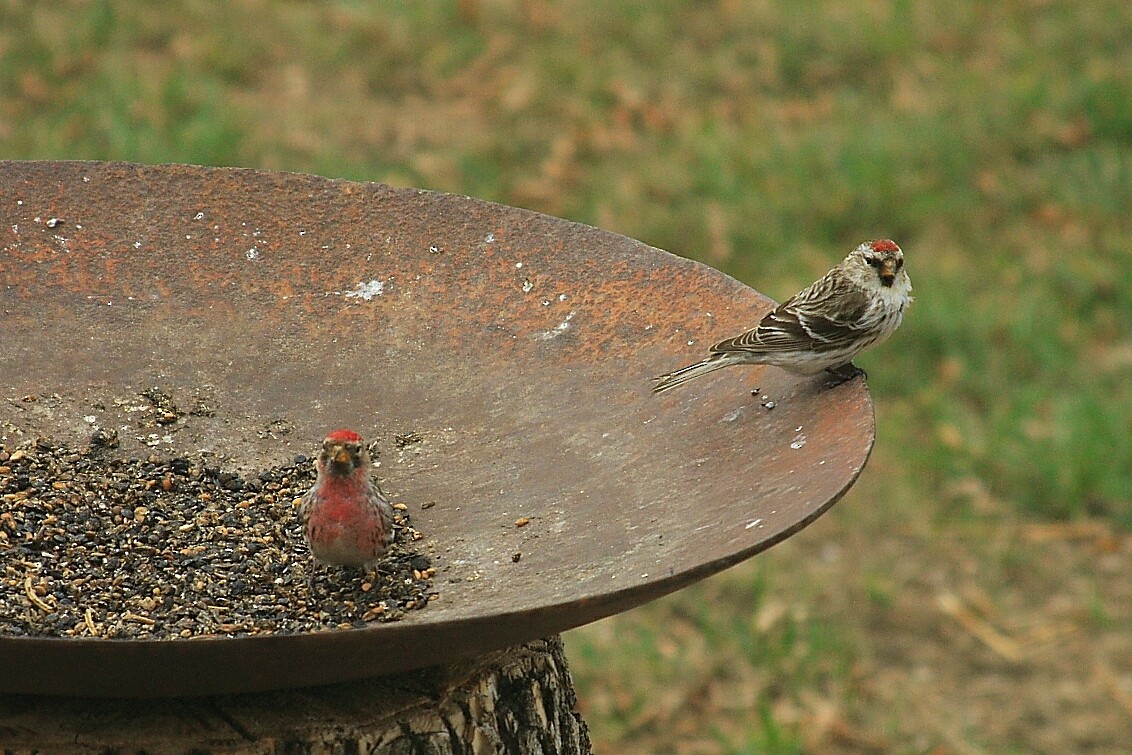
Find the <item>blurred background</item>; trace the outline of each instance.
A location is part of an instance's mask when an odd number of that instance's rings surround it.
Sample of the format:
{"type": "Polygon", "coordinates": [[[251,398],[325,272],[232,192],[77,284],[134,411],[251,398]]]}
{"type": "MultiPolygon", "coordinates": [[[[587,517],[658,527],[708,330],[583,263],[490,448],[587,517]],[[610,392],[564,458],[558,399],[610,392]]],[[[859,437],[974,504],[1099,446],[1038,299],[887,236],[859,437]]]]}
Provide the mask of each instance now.
{"type": "Polygon", "coordinates": [[[867,238],[891,237],[904,247],[917,298],[899,334],[864,359],[879,421],[875,452],[860,481],[829,514],[766,554],[676,595],[565,635],[595,750],[610,753],[816,752],[1120,752],[1132,744],[1132,92],[1132,5],[1125,0],[892,1],[446,0],[425,3],[154,0],[150,2],[0,0],[0,158],[180,162],[296,171],[467,194],[599,226],[713,265],[778,300],[791,295],[867,238]]]}

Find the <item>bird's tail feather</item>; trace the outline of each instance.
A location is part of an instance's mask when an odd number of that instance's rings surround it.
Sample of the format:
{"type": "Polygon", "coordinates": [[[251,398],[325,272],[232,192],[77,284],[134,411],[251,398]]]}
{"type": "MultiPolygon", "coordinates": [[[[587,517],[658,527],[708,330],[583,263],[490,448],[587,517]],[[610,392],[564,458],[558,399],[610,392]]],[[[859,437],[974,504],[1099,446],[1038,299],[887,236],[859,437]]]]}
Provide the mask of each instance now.
{"type": "Polygon", "coordinates": [[[719,354],[702,361],[654,378],[657,382],[653,389],[653,393],[658,393],[671,389],[696,378],[700,377],[732,364],[733,362],[727,359],[725,355],[719,354]]]}

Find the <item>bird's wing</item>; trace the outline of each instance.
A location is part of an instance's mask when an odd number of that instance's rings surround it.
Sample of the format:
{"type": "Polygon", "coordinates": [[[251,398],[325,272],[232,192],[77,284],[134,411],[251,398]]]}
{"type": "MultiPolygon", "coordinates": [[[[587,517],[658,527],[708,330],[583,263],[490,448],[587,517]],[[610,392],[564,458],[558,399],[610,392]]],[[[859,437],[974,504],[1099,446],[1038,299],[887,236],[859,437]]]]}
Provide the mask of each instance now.
{"type": "Polygon", "coordinates": [[[760,353],[797,351],[801,350],[834,351],[846,348],[857,342],[869,329],[866,324],[870,301],[866,292],[860,288],[827,276],[777,307],[765,316],[757,327],[738,336],[724,340],[712,347],[712,353],[743,351],[760,353]]]}

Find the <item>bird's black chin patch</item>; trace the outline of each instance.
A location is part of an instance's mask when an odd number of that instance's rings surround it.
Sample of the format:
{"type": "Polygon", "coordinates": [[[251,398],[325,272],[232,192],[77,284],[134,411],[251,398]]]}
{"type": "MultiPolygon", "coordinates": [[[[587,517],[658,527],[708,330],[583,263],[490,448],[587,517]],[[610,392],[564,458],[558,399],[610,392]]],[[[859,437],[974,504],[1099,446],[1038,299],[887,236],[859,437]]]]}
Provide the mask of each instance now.
{"type": "Polygon", "coordinates": [[[351,461],[343,462],[331,461],[328,465],[330,473],[339,476],[349,476],[353,471],[354,465],[351,461]]]}
{"type": "Polygon", "coordinates": [[[890,287],[893,285],[895,277],[893,276],[881,276],[881,281],[882,285],[886,287],[890,287]]]}

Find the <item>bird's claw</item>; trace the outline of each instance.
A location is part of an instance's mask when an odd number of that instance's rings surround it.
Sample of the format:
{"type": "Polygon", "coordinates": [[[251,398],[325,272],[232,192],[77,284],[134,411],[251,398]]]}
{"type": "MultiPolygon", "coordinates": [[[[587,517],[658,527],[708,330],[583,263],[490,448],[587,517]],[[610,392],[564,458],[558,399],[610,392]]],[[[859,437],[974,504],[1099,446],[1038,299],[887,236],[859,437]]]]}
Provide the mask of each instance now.
{"type": "Polygon", "coordinates": [[[825,385],[826,388],[832,388],[858,377],[863,379],[867,379],[867,372],[850,362],[842,366],[827,369],[827,372],[833,375],[834,379],[825,385]]]}

